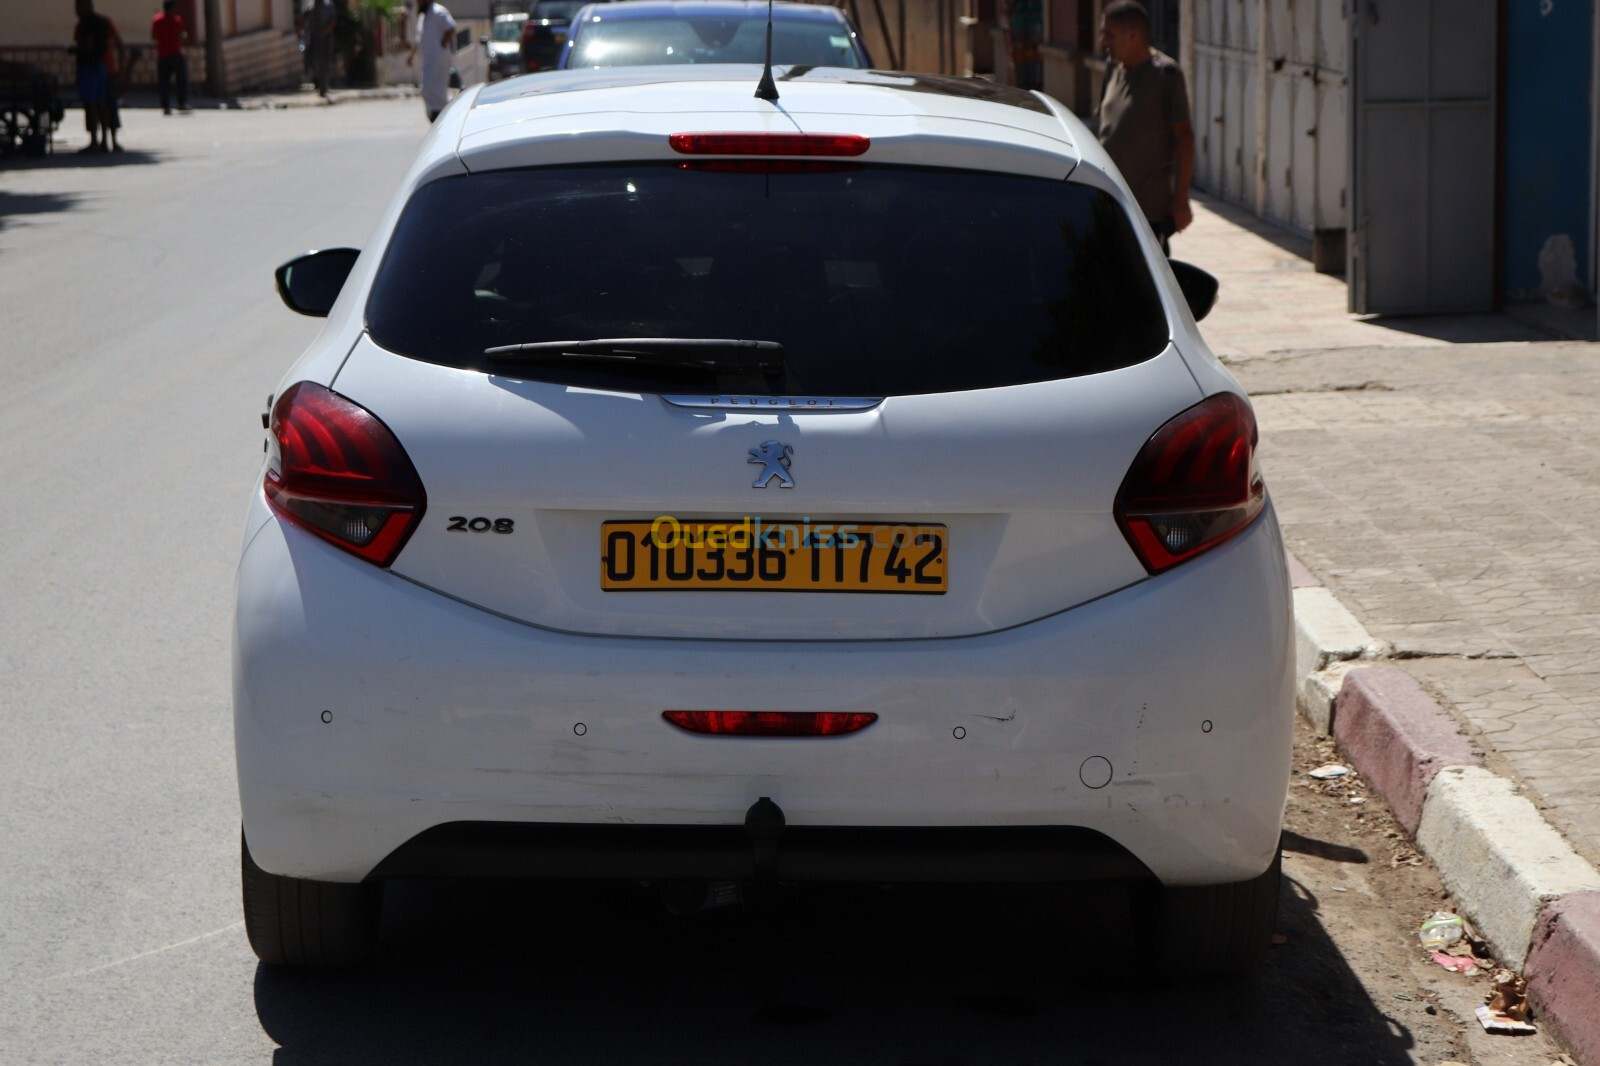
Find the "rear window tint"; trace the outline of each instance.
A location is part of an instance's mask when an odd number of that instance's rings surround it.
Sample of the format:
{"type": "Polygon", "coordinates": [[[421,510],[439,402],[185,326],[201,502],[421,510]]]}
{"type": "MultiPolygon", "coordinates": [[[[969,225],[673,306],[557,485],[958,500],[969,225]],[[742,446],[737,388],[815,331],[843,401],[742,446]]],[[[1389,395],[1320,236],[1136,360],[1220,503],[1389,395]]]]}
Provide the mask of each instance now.
{"type": "Polygon", "coordinates": [[[1160,354],[1168,340],[1168,324],[1127,216],[1106,193],[1069,182],[960,171],[882,167],[799,173],[724,172],[648,163],[492,172],[439,180],[418,190],[403,212],[368,299],[367,322],[376,343],[403,356],[500,375],[624,391],[707,392],[871,397],[980,389],[1086,375],[1125,367],[1160,354]],[[534,342],[644,337],[776,340],[785,350],[782,375],[731,369],[494,364],[484,353],[488,348],[534,342]]]}

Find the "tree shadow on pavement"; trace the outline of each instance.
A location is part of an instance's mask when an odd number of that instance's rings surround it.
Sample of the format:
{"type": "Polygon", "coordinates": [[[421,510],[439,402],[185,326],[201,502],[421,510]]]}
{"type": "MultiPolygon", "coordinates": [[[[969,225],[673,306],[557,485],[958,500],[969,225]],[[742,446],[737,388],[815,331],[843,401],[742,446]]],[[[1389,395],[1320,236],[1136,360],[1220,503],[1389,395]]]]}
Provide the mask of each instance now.
{"type": "Polygon", "coordinates": [[[160,154],[134,149],[127,149],[121,152],[83,153],[70,149],[54,151],[41,156],[15,155],[0,156],[0,171],[12,170],[16,171],[54,169],[108,168],[149,165],[161,162],[160,154]]]}
{"type": "Polygon", "coordinates": [[[1409,1063],[1412,1035],[1373,1004],[1319,923],[1315,898],[1287,879],[1278,921],[1287,938],[1252,981],[1160,985],[1144,981],[1130,894],[1111,886],[774,889],[738,908],[674,918],[661,910],[655,896],[637,888],[401,882],[390,885],[378,962],[357,971],[297,973],[259,966],[254,986],[258,1017],[278,1048],[274,1064],[474,1062],[721,1062],[924,1064],[1059,1062],[1129,1066],[1180,1063],[1292,1062],[1298,1066],[1409,1063]]]}
{"type": "Polygon", "coordinates": [[[0,190],[0,229],[4,229],[10,219],[26,216],[48,214],[73,210],[83,198],[77,194],[48,192],[44,193],[19,193],[0,190]]]}

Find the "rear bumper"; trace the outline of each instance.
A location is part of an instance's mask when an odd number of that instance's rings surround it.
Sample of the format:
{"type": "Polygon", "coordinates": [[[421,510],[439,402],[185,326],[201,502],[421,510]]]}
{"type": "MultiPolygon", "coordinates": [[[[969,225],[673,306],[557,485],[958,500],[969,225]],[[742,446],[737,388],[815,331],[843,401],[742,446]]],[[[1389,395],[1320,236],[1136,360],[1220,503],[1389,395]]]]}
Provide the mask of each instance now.
{"type": "Polygon", "coordinates": [[[456,822],[426,830],[388,855],[371,873],[372,878],[449,875],[472,878],[744,881],[764,877],[787,881],[848,882],[1063,882],[1142,877],[1149,873],[1130,853],[1099,833],[1071,827],[963,828],[881,828],[797,827],[785,830],[772,841],[768,859],[741,826],[646,825],[642,826],[548,825],[501,822],[456,822]]]}
{"type": "Polygon", "coordinates": [[[986,880],[1074,879],[1108,854],[1107,869],[1145,869],[1168,885],[1240,881],[1262,872],[1276,850],[1287,783],[1292,717],[1290,594],[1271,512],[1245,533],[1193,563],[1069,611],[1001,632],[959,639],[798,643],[597,638],[544,631],[471,608],[367,565],[273,520],[263,524],[244,550],[238,581],[234,667],[236,747],[245,831],[258,864],[270,873],[337,881],[406,874],[467,872],[576,877],[590,859],[596,875],[730,877],[753,869],[741,824],[750,805],[769,796],[787,816],[777,877],[896,880],[895,870],[947,873],[1026,852],[1031,876],[971,875],[986,880]],[[685,735],[660,719],[665,709],[873,710],[878,724],[846,737],[796,741],[685,735]],[[654,875],[650,863],[702,833],[654,875]],[[1017,839],[957,831],[1018,830],[1017,839]]]}

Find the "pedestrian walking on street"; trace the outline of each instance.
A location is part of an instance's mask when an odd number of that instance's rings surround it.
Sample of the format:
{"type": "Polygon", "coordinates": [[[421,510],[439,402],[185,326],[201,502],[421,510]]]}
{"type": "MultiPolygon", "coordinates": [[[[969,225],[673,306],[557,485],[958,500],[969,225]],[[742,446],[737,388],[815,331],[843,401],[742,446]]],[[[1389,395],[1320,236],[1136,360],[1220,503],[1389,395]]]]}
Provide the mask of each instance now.
{"type": "Polygon", "coordinates": [[[1040,0],[1007,0],[1003,8],[1016,86],[1030,90],[1042,88],[1042,72],[1039,49],[1043,34],[1042,6],[1040,0]]]}
{"type": "Polygon", "coordinates": [[[156,45],[159,93],[164,114],[172,115],[172,89],[175,80],[177,105],[180,111],[188,112],[188,71],[183,46],[188,37],[187,29],[183,19],[176,11],[176,0],[163,0],[162,11],[152,18],[151,35],[156,45]]]}
{"type": "MultiPolygon", "coordinates": [[[[77,90],[85,112],[85,120],[90,142],[81,152],[94,153],[109,151],[114,143],[113,127],[108,104],[109,78],[107,66],[108,57],[113,55],[113,39],[117,34],[110,20],[94,11],[92,0],[74,0],[77,18],[72,49],[75,53],[77,90]]],[[[114,45],[119,52],[122,42],[117,38],[114,45]]]]}
{"type": "Polygon", "coordinates": [[[106,16],[102,16],[109,29],[108,42],[105,61],[106,69],[106,129],[109,136],[109,150],[115,152],[124,151],[117,137],[121,126],[120,115],[120,75],[126,68],[126,50],[113,20],[106,16]]]}
{"type": "Polygon", "coordinates": [[[1184,75],[1176,62],[1150,44],[1149,12],[1136,0],[1116,0],[1105,8],[1100,31],[1100,45],[1110,63],[1099,113],[1099,139],[1128,184],[1165,251],[1170,254],[1169,236],[1186,229],[1193,219],[1189,198],[1194,163],[1194,135],[1184,75]]]}
{"type": "Polygon", "coordinates": [[[329,91],[335,28],[337,21],[337,11],[332,0],[307,0],[303,9],[301,19],[301,29],[304,36],[307,59],[316,91],[326,99],[329,91]]]}
{"type": "Polygon", "coordinates": [[[431,124],[449,101],[450,73],[454,55],[453,46],[456,24],[450,12],[441,4],[427,0],[417,0],[418,24],[412,47],[407,59],[409,67],[420,52],[422,58],[420,79],[423,102],[431,124]]]}

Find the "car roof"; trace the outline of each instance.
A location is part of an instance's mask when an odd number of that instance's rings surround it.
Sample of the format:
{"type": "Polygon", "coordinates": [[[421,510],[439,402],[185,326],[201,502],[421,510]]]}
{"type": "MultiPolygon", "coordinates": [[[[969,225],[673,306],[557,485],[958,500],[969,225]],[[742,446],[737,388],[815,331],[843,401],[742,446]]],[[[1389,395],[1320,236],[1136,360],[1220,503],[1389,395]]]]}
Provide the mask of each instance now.
{"type": "MultiPolygon", "coordinates": [[[[765,18],[768,6],[766,0],[628,0],[624,3],[607,3],[603,10],[604,21],[660,18],[672,16],[683,17],[765,18]]],[[[774,19],[791,21],[844,22],[844,14],[839,8],[826,5],[791,2],[778,2],[771,4],[774,19]]]]}
{"type": "Polygon", "coordinates": [[[632,67],[538,73],[483,87],[449,109],[450,121],[433,143],[441,161],[475,171],[550,164],[683,159],[668,146],[667,135],[686,132],[853,133],[871,138],[868,163],[951,166],[1063,177],[1089,154],[1099,170],[1099,145],[1077,119],[1050,98],[984,80],[925,74],[779,65],[773,69],[780,98],[772,104],[753,96],[762,68],[756,64],[709,64],[697,66],[632,67]]]}
{"type": "MultiPolygon", "coordinates": [[[[471,100],[470,113],[474,115],[492,107],[517,106],[531,110],[556,107],[564,113],[606,109],[610,103],[595,94],[609,91],[722,95],[728,82],[753,88],[761,67],[751,64],[709,64],[602,68],[545,72],[483,86],[471,100]]],[[[859,97],[863,108],[897,99],[900,106],[931,112],[962,110],[973,104],[1021,110],[1058,119],[1064,113],[1042,95],[985,79],[932,74],[779,65],[773,68],[780,85],[805,97],[817,86],[850,87],[850,96],[859,97]]],[[[654,0],[630,0],[616,8],[652,5],[654,0]]],[[[672,2],[707,5],[727,0],[668,0],[672,2]]]]}

